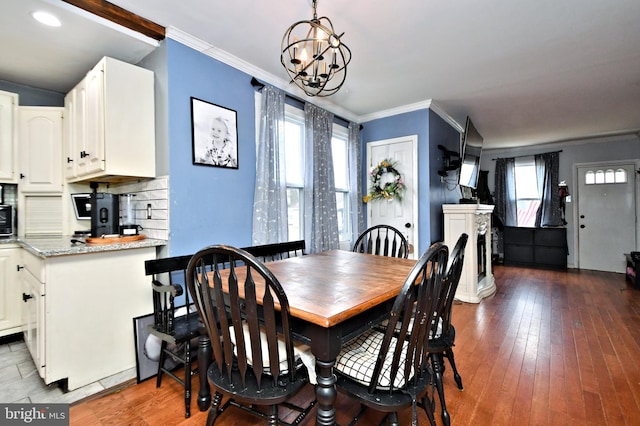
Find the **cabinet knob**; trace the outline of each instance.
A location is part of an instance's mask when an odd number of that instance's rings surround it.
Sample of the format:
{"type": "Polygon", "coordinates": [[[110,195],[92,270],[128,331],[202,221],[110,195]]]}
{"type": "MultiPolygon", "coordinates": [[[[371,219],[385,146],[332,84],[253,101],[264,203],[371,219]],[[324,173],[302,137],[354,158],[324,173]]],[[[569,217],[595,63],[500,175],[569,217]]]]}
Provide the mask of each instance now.
{"type": "Polygon", "coordinates": [[[19,178],[22,179],[26,177],[24,174],[20,173],[19,178]]]}
{"type": "Polygon", "coordinates": [[[67,157],[67,163],[74,162],[72,161],[74,160],[69,157],[67,157]]]}
{"type": "Polygon", "coordinates": [[[84,158],[90,156],[88,155],[90,154],[85,151],[81,151],[80,154],[80,158],[84,158]]]}
{"type": "Polygon", "coordinates": [[[585,225],[583,224],[579,226],[581,227],[579,228],[584,229],[585,227],[585,225]]]}
{"type": "Polygon", "coordinates": [[[18,265],[17,264],[17,269],[18,273],[21,269],[24,269],[24,266],[18,265]]]}
{"type": "Polygon", "coordinates": [[[33,297],[32,295],[29,295],[25,293],[22,294],[22,299],[26,304],[27,300],[34,298],[33,297]]]}

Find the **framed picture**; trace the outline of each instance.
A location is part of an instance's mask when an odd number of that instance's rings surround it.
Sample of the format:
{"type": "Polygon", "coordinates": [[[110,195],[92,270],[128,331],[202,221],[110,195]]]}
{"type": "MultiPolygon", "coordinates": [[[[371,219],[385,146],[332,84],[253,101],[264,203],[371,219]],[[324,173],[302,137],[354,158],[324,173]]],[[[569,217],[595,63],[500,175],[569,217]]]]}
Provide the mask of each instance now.
{"type": "MultiPolygon", "coordinates": [[[[136,353],[136,362],[137,382],[139,383],[157,375],[162,340],[156,336],[149,333],[148,329],[154,322],[154,314],[148,314],[133,319],[135,345],[136,353]]],[[[172,369],[177,363],[168,356],[165,362],[165,367],[172,369]]]]}
{"type": "Polygon", "coordinates": [[[237,115],[236,111],[198,99],[191,96],[192,136],[193,164],[238,169],[238,148],[237,125],[237,115]]]}

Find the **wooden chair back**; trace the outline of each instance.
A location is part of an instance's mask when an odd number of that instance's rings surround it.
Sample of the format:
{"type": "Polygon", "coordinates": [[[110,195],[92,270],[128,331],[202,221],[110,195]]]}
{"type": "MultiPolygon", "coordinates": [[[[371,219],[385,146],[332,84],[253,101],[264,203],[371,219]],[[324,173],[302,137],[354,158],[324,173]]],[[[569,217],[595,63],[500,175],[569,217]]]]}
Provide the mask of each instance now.
{"type": "Polygon", "coordinates": [[[153,299],[154,313],[154,330],[159,333],[164,333],[168,335],[174,335],[175,310],[176,312],[175,299],[178,297],[184,295],[184,304],[187,308],[185,313],[186,317],[192,316],[197,317],[196,312],[189,312],[188,308],[191,303],[189,294],[186,290],[186,271],[191,255],[155,259],[145,261],[145,274],[152,276],[153,299]]]}
{"type": "Polygon", "coordinates": [[[266,266],[246,250],[222,245],[206,247],[194,254],[188,266],[187,283],[212,344],[213,363],[208,372],[208,378],[219,391],[230,393],[230,389],[237,389],[233,398],[257,404],[264,403],[265,399],[273,398],[274,392],[280,395],[293,383],[300,382],[301,378],[296,369],[290,326],[290,319],[288,299],[277,279],[266,266]],[[256,280],[264,283],[264,291],[256,291],[256,280]]]}
{"type": "Polygon", "coordinates": [[[368,391],[371,395],[378,391],[381,375],[386,368],[385,361],[389,359],[394,360],[389,371],[390,388],[384,392],[404,392],[412,388],[420,394],[432,379],[428,359],[428,336],[438,327],[432,319],[437,308],[448,257],[448,247],[441,243],[435,243],[423,254],[409,274],[392,307],[368,391]],[[402,379],[398,381],[399,374],[402,379]]]}
{"type": "Polygon", "coordinates": [[[355,252],[366,253],[391,257],[408,258],[409,250],[408,244],[404,235],[397,229],[392,226],[386,225],[376,225],[367,229],[359,236],[354,245],[352,251],[355,252]]]}
{"type": "Polygon", "coordinates": [[[305,254],[306,245],[304,240],[296,240],[298,241],[293,241],[245,247],[244,249],[262,262],[266,262],[285,259],[292,257],[300,256],[305,254]]]}
{"type": "Polygon", "coordinates": [[[451,317],[453,304],[463,268],[465,251],[466,246],[468,239],[468,235],[464,232],[459,238],[450,255],[446,273],[443,282],[443,294],[441,298],[442,305],[438,307],[436,315],[441,323],[441,335],[446,336],[451,334],[449,330],[451,326],[451,317]]]}

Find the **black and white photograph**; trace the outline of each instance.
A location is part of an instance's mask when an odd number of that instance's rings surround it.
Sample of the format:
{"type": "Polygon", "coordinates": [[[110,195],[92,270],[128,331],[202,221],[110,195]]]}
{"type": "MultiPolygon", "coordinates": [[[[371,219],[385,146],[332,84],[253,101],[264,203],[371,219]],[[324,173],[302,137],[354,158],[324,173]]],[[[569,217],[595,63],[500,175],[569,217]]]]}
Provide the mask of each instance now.
{"type": "Polygon", "coordinates": [[[192,97],[191,100],[193,151],[193,164],[238,169],[238,163],[237,113],[233,110],[217,105],[192,97]]]}

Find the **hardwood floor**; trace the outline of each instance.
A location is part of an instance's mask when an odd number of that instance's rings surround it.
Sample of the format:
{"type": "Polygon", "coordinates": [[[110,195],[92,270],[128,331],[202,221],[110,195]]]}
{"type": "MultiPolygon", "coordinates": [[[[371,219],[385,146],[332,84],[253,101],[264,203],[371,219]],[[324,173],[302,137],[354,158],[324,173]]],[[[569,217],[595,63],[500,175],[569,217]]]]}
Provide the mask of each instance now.
{"type": "MultiPolygon", "coordinates": [[[[457,332],[455,354],[465,391],[459,392],[448,367],[444,374],[447,405],[454,425],[640,425],[640,290],[633,289],[622,274],[582,271],[563,272],[496,266],[494,270],[498,292],[478,304],[458,304],[454,306],[453,319],[457,332]]],[[[172,425],[205,424],[206,413],[199,412],[194,399],[191,419],[184,419],[182,388],[168,378],[158,390],[153,379],[98,398],[94,398],[72,405],[70,413],[72,425],[172,425]]],[[[223,426],[264,424],[258,419],[233,408],[223,414],[216,424],[223,426]]],[[[359,407],[348,398],[340,394],[337,402],[338,422],[345,425],[359,407]]],[[[360,425],[376,425],[383,416],[369,410],[360,425]]],[[[410,411],[401,412],[401,424],[410,424],[410,411]]],[[[313,389],[309,386],[299,398],[303,400],[313,397],[313,389]]],[[[315,409],[302,424],[315,425],[315,409]]],[[[425,414],[419,410],[419,424],[428,424],[425,414]]],[[[442,425],[438,407],[435,420],[442,425]]],[[[197,395],[197,378],[193,388],[197,395]]]]}

